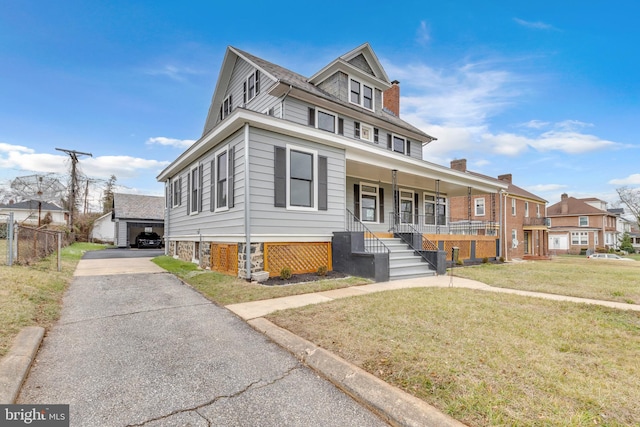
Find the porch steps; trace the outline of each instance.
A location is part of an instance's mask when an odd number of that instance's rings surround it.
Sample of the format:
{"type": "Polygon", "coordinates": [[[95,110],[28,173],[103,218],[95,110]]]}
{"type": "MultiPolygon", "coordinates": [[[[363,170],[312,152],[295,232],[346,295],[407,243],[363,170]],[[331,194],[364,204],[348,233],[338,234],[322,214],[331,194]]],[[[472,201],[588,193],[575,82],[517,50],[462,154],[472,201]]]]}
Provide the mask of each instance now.
{"type": "Polygon", "coordinates": [[[420,256],[415,254],[411,248],[399,238],[382,238],[381,241],[388,247],[390,252],[389,257],[389,280],[396,280],[420,277],[431,276],[435,275],[435,271],[430,268],[429,264],[424,261],[420,256]]]}

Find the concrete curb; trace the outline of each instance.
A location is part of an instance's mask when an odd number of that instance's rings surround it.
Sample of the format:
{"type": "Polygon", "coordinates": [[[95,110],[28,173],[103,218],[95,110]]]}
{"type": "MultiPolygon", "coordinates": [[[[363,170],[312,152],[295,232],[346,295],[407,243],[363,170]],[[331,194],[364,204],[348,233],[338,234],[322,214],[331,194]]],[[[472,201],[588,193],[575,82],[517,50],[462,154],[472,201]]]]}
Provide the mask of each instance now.
{"type": "Polygon", "coordinates": [[[333,354],[294,334],[277,326],[262,317],[247,321],[253,328],[266,335],[279,345],[289,351],[300,360],[356,400],[383,418],[393,426],[406,426],[459,427],[464,425],[421,400],[383,381],[333,354]]]}
{"type": "Polygon", "coordinates": [[[13,404],[27,375],[44,336],[45,329],[37,326],[23,328],[16,337],[9,352],[0,362],[0,404],[13,404]]]}

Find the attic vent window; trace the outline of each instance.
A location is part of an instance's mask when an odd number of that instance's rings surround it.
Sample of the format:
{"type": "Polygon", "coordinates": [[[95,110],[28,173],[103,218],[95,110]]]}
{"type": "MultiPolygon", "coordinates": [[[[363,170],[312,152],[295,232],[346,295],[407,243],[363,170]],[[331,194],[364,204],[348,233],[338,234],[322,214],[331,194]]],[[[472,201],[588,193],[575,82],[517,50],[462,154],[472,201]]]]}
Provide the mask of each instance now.
{"type": "Polygon", "coordinates": [[[243,85],[243,95],[245,104],[252,100],[256,96],[260,93],[260,74],[259,70],[255,70],[255,72],[252,72],[247,78],[243,85]]]}

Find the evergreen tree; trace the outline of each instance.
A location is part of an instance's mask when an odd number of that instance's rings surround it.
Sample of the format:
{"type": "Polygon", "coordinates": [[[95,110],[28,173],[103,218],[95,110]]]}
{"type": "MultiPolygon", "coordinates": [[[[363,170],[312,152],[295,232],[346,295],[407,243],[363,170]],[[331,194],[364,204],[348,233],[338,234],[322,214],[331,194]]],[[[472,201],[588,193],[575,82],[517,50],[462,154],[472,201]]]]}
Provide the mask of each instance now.
{"type": "Polygon", "coordinates": [[[103,200],[102,198],[103,206],[103,214],[111,211],[113,207],[113,201],[115,186],[117,179],[115,175],[112,175],[106,183],[103,192],[103,200]]]}

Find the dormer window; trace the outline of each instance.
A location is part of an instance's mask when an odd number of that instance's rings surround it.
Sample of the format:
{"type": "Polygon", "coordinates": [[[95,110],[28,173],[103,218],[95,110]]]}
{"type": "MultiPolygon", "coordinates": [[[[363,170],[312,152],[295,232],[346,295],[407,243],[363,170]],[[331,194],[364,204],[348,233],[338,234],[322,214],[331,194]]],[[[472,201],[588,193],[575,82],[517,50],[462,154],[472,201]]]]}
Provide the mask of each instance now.
{"type": "Polygon", "coordinates": [[[368,109],[373,110],[373,88],[364,84],[363,84],[356,80],[350,78],[350,102],[361,106],[368,109]]]}

